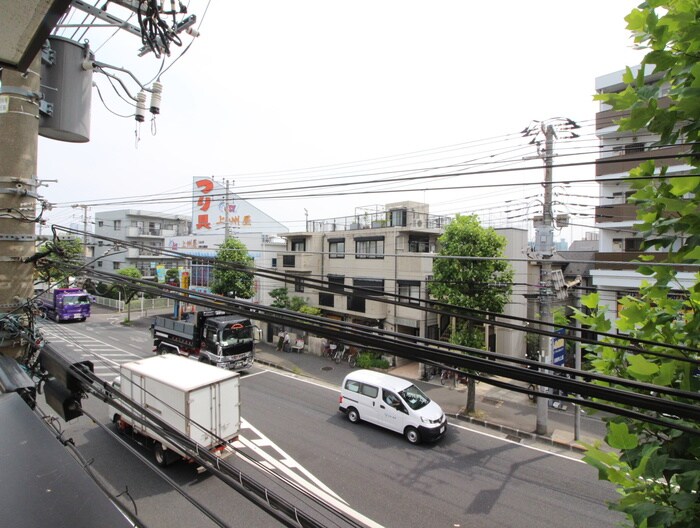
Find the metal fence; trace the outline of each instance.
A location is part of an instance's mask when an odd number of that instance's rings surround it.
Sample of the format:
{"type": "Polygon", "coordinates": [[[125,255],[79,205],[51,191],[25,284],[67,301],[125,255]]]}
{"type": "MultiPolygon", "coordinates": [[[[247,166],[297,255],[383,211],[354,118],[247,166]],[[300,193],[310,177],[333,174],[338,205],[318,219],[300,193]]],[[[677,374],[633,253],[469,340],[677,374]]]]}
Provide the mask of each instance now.
{"type": "MultiPolygon", "coordinates": [[[[132,311],[142,313],[151,310],[171,308],[175,305],[173,299],[161,298],[157,298],[149,299],[141,297],[136,297],[129,303],[132,311]]],[[[122,312],[126,311],[128,307],[125,302],[119,299],[112,299],[95,295],[95,303],[122,312]]]]}

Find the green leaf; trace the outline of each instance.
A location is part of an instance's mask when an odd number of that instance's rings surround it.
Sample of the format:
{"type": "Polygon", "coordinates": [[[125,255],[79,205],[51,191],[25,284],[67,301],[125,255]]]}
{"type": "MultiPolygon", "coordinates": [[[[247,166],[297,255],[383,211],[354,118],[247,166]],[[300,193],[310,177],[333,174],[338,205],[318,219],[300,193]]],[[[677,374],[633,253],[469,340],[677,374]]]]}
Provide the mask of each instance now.
{"type": "Polygon", "coordinates": [[[606,441],[610,447],[617,449],[632,449],[638,446],[638,440],[637,436],[629,432],[628,424],[624,423],[609,422],[608,427],[608,433],[606,437],[606,441]]]}
{"type": "Polygon", "coordinates": [[[691,177],[675,178],[671,181],[671,192],[676,196],[682,196],[688,193],[695,191],[700,185],[700,176],[691,177]]]}
{"type": "Polygon", "coordinates": [[[627,370],[630,375],[637,379],[646,380],[651,378],[651,377],[659,372],[659,368],[656,364],[649,361],[641,355],[629,355],[627,358],[629,365],[627,370]]]}
{"type": "Polygon", "coordinates": [[[581,298],[581,304],[587,308],[594,309],[599,305],[600,296],[597,292],[586,295],[581,298]]]}

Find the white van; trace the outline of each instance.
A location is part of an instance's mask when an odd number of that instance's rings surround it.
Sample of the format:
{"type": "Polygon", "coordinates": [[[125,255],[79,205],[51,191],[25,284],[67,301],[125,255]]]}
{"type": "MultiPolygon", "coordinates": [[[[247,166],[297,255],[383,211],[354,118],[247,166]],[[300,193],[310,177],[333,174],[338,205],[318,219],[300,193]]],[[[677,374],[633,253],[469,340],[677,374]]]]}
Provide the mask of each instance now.
{"type": "Polygon", "coordinates": [[[446,418],[440,406],[433,401],[411,382],[401,378],[369,370],[358,370],[347,375],[343,382],[339,399],[339,410],[347,415],[352,424],[363,420],[403,434],[411,444],[416,444],[422,441],[435,441],[445,434],[447,426],[446,418]]]}

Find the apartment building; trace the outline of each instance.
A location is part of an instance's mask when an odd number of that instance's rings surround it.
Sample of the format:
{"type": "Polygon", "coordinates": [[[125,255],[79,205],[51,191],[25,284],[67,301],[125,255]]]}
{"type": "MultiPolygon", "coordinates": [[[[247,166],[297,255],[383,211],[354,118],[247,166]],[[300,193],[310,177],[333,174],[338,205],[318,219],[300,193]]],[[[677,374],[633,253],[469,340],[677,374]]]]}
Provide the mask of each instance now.
{"type": "MultiPolygon", "coordinates": [[[[312,306],[320,308],[326,317],[431,339],[439,339],[448,321],[440,321],[437,314],[425,312],[410,306],[428,298],[427,286],[432,277],[432,266],[439,238],[452,217],[430,215],[428,203],[405,201],[358,209],[352,217],[307,221],[307,231],[287,233],[287,250],[278,255],[276,265],[278,269],[299,277],[294,286],[290,288],[290,295],[301,296],[312,306]],[[304,278],[325,280],[330,291],[319,291],[304,284],[304,278]],[[401,295],[401,305],[383,302],[381,298],[388,293],[401,295]],[[347,286],[363,289],[368,296],[360,296],[347,286]],[[375,291],[377,300],[372,299],[375,291]]],[[[488,341],[492,350],[520,355],[524,348],[524,334],[519,338],[512,332],[506,333],[490,324],[488,341]]],[[[527,247],[527,231],[510,229],[502,233],[513,238],[508,250],[522,258],[527,247]]],[[[512,304],[506,309],[522,316],[526,314],[526,303],[522,299],[512,304]]],[[[522,264],[523,270],[516,273],[527,275],[526,264],[522,264]]]]}
{"type": "MultiPolygon", "coordinates": [[[[682,155],[688,148],[680,145],[658,146],[658,137],[645,130],[630,132],[620,131],[615,123],[626,112],[615,111],[603,102],[596,116],[596,134],[599,140],[600,156],[596,165],[596,176],[600,191],[600,203],[595,212],[596,225],[600,230],[600,243],[594,268],[591,272],[592,283],[599,291],[602,304],[606,304],[610,320],[616,319],[618,299],[639,287],[643,280],[649,280],[635,271],[637,264],[626,264],[640,255],[642,238],[634,226],[636,222],[636,206],[627,200],[632,193],[628,183],[622,179],[642,161],[652,157],[665,156],[655,161],[657,167],[667,167],[669,175],[682,174],[691,168],[682,159],[668,156],[682,155]]],[[[596,93],[615,93],[624,90],[623,70],[596,78],[596,93]]],[[[692,285],[692,272],[681,272],[677,277],[684,287],[692,285]]],[[[652,74],[647,78],[650,82],[659,78],[652,74]]]]}
{"type": "Polygon", "coordinates": [[[112,272],[128,267],[135,267],[146,277],[155,277],[158,266],[163,266],[167,269],[184,265],[184,260],[175,256],[164,255],[161,251],[165,246],[165,239],[188,234],[191,220],[189,217],[141,210],[122,209],[111,211],[95,213],[95,235],[121,240],[138,245],[140,247],[120,247],[109,241],[95,239],[94,254],[96,258],[92,268],[112,272]]]}

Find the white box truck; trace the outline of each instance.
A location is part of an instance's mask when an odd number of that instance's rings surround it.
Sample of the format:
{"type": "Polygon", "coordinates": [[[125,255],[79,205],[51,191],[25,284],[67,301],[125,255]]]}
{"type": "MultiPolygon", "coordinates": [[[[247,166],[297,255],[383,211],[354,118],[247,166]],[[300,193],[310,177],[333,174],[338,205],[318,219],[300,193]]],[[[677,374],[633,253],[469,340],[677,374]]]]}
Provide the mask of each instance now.
{"type": "Polygon", "coordinates": [[[123,364],[120,368],[120,375],[112,384],[136,405],[132,408],[127,402],[120,402],[132,410],[136,416],[146,420],[145,425],[122,413],[114,407],[109,406],[109,417],[121,431],[136,433],[152,441],[155,459],[160,466],[165,466],[187,455],[158,433],[159,427],[147,419],[143,410],[148,411],[207,450],[225,456],[223,449],[226,444],[236,439],[240,429],[240,397],[239,374],[172,354],[165,354],[123,364]]]}

